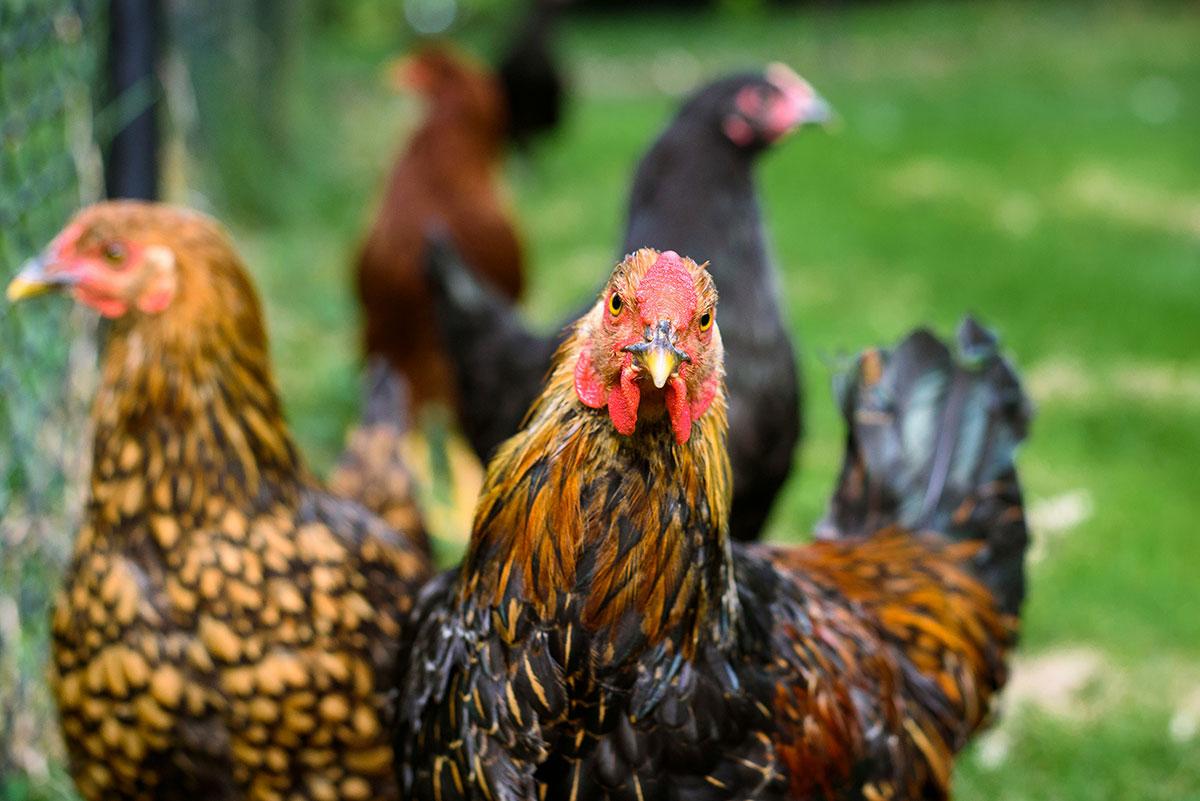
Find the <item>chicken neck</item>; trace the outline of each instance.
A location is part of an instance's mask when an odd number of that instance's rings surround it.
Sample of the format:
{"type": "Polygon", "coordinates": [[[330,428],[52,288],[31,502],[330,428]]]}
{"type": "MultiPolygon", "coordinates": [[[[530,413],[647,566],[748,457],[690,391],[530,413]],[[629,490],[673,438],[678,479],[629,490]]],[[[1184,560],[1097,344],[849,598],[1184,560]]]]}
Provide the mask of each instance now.
{"type": "Polygon", "coordinates": [[[118,546],[152,538],[163,551],[176,547],[180,531],[218,521],[230,512],[245,517],[266,510],[279,501],[295,501],[304,472],[281,413],[279,400],[270,373],[265,336],[258,307],[238,267],[227,276],[214,269],[204,287],[182,292],[175,313],[118,320],[109,335],[93,410],[94,440],[90,511],[93,536],[115,538],[118,546]]]}
{"type": "Polygon", "coordinates": [[[727,639],[737,614],[727,522],[731,472],[725,446],[725,398],[718,397],[685,445],[676,443],[666,416],[642,421],[632,437],[619,436],[606,414],[582,406],[572,390],[571,371],[579,345],[570,339],[560,352],[550,385],[532,408],[526,428],[503,445],[491,463],[479,505],[470,548],[460,579],[460,601],[480,607],[505,610],[515,603],[527,607],[543,622],[579,624],[592,637],[594,665],[620,666],[661,644],[688,657],[701,642],[727,639]]]}

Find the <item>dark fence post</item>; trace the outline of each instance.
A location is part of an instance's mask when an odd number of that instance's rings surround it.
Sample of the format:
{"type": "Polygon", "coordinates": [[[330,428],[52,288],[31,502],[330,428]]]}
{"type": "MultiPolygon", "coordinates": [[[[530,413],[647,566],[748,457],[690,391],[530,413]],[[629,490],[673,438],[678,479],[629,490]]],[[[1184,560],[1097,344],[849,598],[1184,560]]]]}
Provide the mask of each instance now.
{"type": "Polygon", "coordinates": [[[108,198],[157,199],[159,184],[158,144],[159,140],[158,110],[161,93],[156,75],[158,56],[158,36],[161,25],[159,0],[110,0],[107,63],[107,100],[114,124],[111,140],[105,150],[105,185],[108,198]]]}

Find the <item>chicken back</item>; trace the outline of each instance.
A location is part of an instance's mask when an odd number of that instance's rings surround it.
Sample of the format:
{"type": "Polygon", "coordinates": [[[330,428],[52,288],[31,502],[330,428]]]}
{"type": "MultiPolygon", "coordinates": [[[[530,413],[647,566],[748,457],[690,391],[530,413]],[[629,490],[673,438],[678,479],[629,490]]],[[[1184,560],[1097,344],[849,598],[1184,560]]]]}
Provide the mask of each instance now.
{"type": "Polygon", "coordinates": [[[357,501],[398,531],[404,531],[421,550],[428,553],[431,548],[416,499],[416,490],[405,454],[405,437],[410,429],[410,394],[407,382],[384,358],[377,357],[368,364],[364,382],[363,407],[360,422],[347,433],[346,445],[328,480],[329,489],[338,496],[357,501]]]}

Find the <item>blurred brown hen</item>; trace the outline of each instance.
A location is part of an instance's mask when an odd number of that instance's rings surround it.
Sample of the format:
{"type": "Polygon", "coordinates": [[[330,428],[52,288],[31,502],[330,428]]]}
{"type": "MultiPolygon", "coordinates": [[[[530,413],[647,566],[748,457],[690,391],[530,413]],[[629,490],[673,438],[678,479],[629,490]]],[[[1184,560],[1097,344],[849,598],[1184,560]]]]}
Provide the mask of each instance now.
{"type": "Polygon", "coordinates": [[[370,799],[396,796],[383,696],[389,688],[400,625],[430,567],[425,552],[362,507],[322,490],[303,466],[281,414],[257,297],[227,237],[213,221],[191,211],[124,201],[86,208],[8,287],[11,300],[61,287],[111,320],[94,407],[93,464],[86,512],[53,614],[53,683],[75,783],[86,799],[370,799]]]}
{"type": "Polygon", "coordinates": [[[425,230],[432,225],[445,227],[453,241],[482,277],[510,299],[519,296],[523,282],[522,250],[509,213],[501,199],[496,171],[500,168],[507,128],[504,96],[495,78],[482,66],[446,46],[429,46],[393,67],[396,84],[418,91],[427,103],[427,115],[393,166],[377,215],[358,259],[357,286],[365,317],[365,347],[368,355],[382,355],[407,378],[417,411],[430,401],[453,402],[454,385],[433,317],[422,262],[425,230]]]}
{"type": "Polygon", "coordinates": [[[702,267],[673,253],[644,249],[626,258],[558,352],[548,385],[529,412],[525,429],[501,446],[489,469],[464,565],[431,583],[417,604],[399,697],[396,745],[403,794],[418,799],[480,798],[528,801],[610,799],[935,799],[949,795],[952,758],[988,717],[991,699],[1006,680],[1006,656],[1014,641],[1023,586],[1024,518],[1012,460],[1029,413],[1019,383],[988,334],[968,321],[957,358],[928,331],[915,332],[894,350],[866,354],[841,394],[850,433],[845,471],[827,525],[828,540],[801,549],[742,546],[729,538],[731,472],[725,441],[724,355],[712,279],[702,267]]]}

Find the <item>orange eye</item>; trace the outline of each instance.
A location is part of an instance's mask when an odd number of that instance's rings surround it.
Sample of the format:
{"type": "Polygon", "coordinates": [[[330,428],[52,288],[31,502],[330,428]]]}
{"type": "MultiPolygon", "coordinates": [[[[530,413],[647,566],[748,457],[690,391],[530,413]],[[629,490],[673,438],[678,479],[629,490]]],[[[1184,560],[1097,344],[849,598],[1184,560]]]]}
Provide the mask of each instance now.
{"type": "Polygon", "coordinates": [[[699,327],[702,332],[707,331],[711,326],[713,322],[713,313],[710,311],[706,311],[699,317],[699,327]]]}
{"type": "Polygon", "coordinates": [[[608,306],[610,313],[614,316],[619,315],[623,307],[623,303],[622,299],[618,293],[613,292],[610,298],[608,306]]]}

